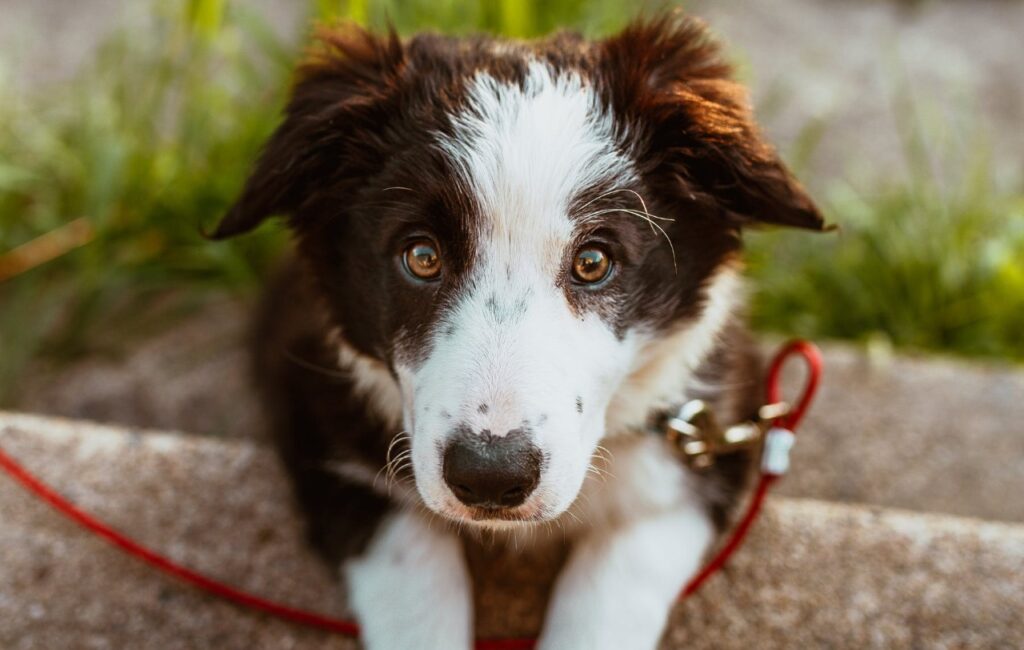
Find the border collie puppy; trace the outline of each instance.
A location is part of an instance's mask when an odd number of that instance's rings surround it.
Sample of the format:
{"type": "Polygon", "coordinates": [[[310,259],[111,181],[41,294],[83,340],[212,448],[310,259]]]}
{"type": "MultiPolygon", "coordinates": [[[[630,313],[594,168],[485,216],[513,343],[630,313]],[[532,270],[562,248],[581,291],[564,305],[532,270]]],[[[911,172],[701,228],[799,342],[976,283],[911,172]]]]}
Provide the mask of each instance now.
{"type": "Polygon", "coordinates": [[[564,33],[534,42],[419,35],[407,40],[350,27],[324,30],[299,71],[283,121],[269,140],[241,196],[212,235],[221,239],[249,231],[272,215],[282,215],[295,235],[299,256],[270,293],[258,327],[257,372],[281,456],[293,479],[315,546],[342,574],[368,649],[469,649],[473,640],[472,582],[464,554],[465,541],[482,533],[523,547],[568,544],[568,555],[550,596],[540,649],[655,648],[676,595],[729,524],[731,509],[747,488],[752,453],[724,457],[705,471],[689,470],[653,425],[691,398],[706,399],[726,424],[753,416],[761,396],[759,365],[736,314],[741,310],[741,233],[747,225],[772,224],[822,230],[819,211],[756,129],[745,94],[701,23],[675,13],[634,24],[604,41],[564,33]]]}

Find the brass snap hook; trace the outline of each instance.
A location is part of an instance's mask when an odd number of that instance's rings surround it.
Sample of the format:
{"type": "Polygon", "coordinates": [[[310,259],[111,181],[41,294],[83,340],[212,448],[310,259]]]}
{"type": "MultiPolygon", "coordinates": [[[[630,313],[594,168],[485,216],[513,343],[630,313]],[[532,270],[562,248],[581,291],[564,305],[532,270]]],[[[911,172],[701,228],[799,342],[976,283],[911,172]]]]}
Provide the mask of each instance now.
{"type": "Polygon", "coordinates": [[[718,456],[733,453],[760,446],[768,429],[773,421],[789,412],[790,407],[782,402],[764,405],[760,408],[756,419],[723,428],[719,425],[711,407],[702,400],[691,400],[683,405],[674,417],[668,418],[665,423],[664,435],[691,468],[703,470],[712,466],[718,456]]]}

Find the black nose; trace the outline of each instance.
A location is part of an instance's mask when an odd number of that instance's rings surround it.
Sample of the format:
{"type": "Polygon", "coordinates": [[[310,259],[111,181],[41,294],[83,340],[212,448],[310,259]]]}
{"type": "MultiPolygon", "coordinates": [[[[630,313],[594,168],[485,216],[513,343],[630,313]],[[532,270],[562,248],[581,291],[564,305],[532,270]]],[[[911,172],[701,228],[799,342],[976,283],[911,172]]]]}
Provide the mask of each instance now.
{"type": "Polygon", "coordinates": [[[542,457],[540,450],[532,444],[527,433],[520,429],[512,430],[504,436],[494,436],[486,432],[477,435],[466,428],[460,428],[451,439],[444,453],[443,466],[444,479],[458,499],[467,505],[494,508],[518,506],[523,503],[539,482],[542,457]]]}

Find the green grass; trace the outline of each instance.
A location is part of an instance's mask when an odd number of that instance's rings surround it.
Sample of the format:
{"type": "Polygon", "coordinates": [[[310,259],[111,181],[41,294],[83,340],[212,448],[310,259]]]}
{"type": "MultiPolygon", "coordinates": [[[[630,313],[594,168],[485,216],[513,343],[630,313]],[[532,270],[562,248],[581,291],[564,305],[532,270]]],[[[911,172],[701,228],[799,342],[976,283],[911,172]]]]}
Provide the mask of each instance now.
{"type": "Polygon", "coordinates": [[[838,233],[807,237],[779,232],[751,236],[750,270],[757,288],[752,313],[755,325],[766,330],[814,338],[839,338],[865,341],[882,339],[899,347],[1024,361],[1024,186],[1020,179],[1000,179],[980,128],[970,128],[972,110],[964,107],[954,125],[903,97],[898,104],[906,173],[896,178],[871,177],[861,182],[835,181],[825,193],[823,204],[832,222],[841,226],[838,233]]]}
{"type": "Polygon", "coordinates": [[[211,223],[235,195],[253,156],[275,122],[293,53],[283,49],[256,20],[244,14],[223,14],[215,2],[193,2],[179,10],[162,3],[145,33],[119,34],[107,42],[70,84],[19,96],[8,92],[0,98],[0,254],[80,217],[87,220],[95,236],[89,244],[0,284],[0,404],[10,395],[27,361],[42,355],[60,360],[86,352],[113,351],[143,323],[171,316],[199,300],[209,289],[243,291],[252,286],[282,240],[271,231],[221,246],[201,239],[200,225],[211,223]]]}
{"type": "MultiPolygon", "coordinates": [[[[0,255],[82,217],[93,230],[92,242],[0,283],[0,406],[13,398],[20,374],[33,359],[59,363],[82,354],[118,353],[129,340],[168,325],[211,293],[251,293],[285,238],[277,226],[229,243],[208,243],[199,236],[200,227],[211,225],[234,197],[258,148],[277,120],[289,71],[298,55],[240,3],[221,0],[156,1],[154,17],[145,29],[112,37],[70,83],[18,95],[0,83],[0,255]]],[[[919,123],[907,123],[909,174],[905,180],[859,187],[838,185],[827,193],[825,204],[844,232],[831,238],[777,233],[753,236],[752,271],[761,290],[755,302],[755,320],[762,328],[817,337],[867,338],[881,333],[902,346],[1022,358],[1024,276],[1018,260],[1024,259],[1024,187],[993,182],[986,157],[974,157],[940,182],[930,175],[919,143],[927,140],[919,123]]],[[[502,0],[495,2],[464,0],[309,0],[313,18],[350,17],[380,27],[391,18],[402,33],[425,27],[461,33],[479,29],[529,37],[566,25],[597,35],[620,26],[636,8],[608,0],[502,0]]]]}
{"type": "Polygon", "coordinates": [[[426,29],[458,34],[483,31],[518,37],[533,37],[564,28],[576,29],[589,34],[606,33],[624,24],[635,12],[647,7],[663,6],[651,0],[629,3],[612,0],[344,0],[313,0],[314,16],[321,19],[348,18],[380,29],[392,23],[401,34],[426,29]]]}

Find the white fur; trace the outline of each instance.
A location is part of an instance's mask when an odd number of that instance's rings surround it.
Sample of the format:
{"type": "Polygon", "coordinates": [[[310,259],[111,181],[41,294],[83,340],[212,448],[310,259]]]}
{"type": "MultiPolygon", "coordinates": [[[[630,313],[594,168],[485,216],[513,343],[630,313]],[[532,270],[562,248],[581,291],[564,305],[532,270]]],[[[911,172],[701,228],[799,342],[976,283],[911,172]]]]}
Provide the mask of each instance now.
{"type": "Polygon", "coordinates": [[[682,586],[695,573],[712,537],[712,527],[706,515],[695,504],[684,504],[665,512],[633,520],[602,534],[592,534],[582,539],[575,547],[556,585],[539,645],[539,650],[569,650],[584,648],[591,650],[652,650],[657,647],[669,613],[682,586]]]}
{"type": "Polygon", "coordinates": [[[565,510],[577,495],[595,447],[604,433],[604,409],[632,356],[632,339],[619,340],[594,313],[581,318],[572,314],[560,290],[526,270],[508,291],[514,301],[524,285],[533,287],[523,315],[498,324],[485,304],[494,290],[492,279],[485,274],[480,289],[466,297],[451,316],[459,330],[450,340],[439,338],[427,362],[418,370],[399,373],[408,392],[416,392],[411,442],[417,486],[429,508],[459,518],[464,510],[442,481],[439,445],[457,424],[467,423],[475,433],[487,430],[497,437],[525,424],[532,432],[535,442],[547,456],[547,466],[536,489],[519,511],[524,518],[549,518],[565,510]],[[582,415],[576,411],[576,397],[582,397],[584,408],[582,415]],[[490,405],[486,415],[477,411],[480,404],[490,405]]]}
{"type": "MultiPolygon", "coordinates": [[[[614,117],[602,107],[599,97],[576,73],[556,73],[543,63],[531,61],[523,87],[501,82],[487,74],[478,74],[469,86],[468,109],[453,118],[454,137],[438,136],[440,148],[458,165],[472,195],[477,199],[495,238],[520,238],[526,232],[533,236],[522,244],[538,244],[549,253],[560,249],[573,229],[566,210],[575,193],[607,177],[628,181],[635,179],[632,163],[616,149],[614,117]]],[[[527,247],[516,252],[527,254],[533,252],[527,247]]]]}
{"type": "Polygon", "coordinates": [[[350,346],[338,332],[331,336],[338,355],[338,366],[351,376],[354,384],[353,389],[356,394],[365,399],[372,412],[382,419],[385,424],[394,427],[400,426],[402,397],[401,390],[383,362],[360,353],[350,346]]]}
{"type": "Polygon", "coordinates": [[[468,650],[473,643],[471,585],[459,538],[437,526],[430,526],[422,515],[411,512],[399,512],[390,516],[379,528],[367,552],[343,565],[343,573],[348,585],[350,606],[360,622],[363,643],[367,650],[468,650]]]}
{"type": "Polygon", "coordinates": [[[550,518],[565,510],[576,497],[596,443],[604,434],[604,410],[628,368],[636,346],[632,335],[621,339],[595,314],[575,314],[562,287],[557,286],[575,230],[568,208],[576,193],[603,179],[631,179],[631,164],[616,150],[611,117],[601,106],[595,93],[574,74],[555,75],[548,67],[534,61],[521,88],[480,73],[472,82],[466,111],[453,118],[454,134],[450,139],[438,134],[440,148],[454,161],[480,210],[477,257],[473,263],[469,289],[438,329],[454,326],[455,336],[436,335],[428,360],[419,367],[399,366],[398,373],[405,396],[405,425],[410,431],[417,488],[429,508],[453,518],[466,518],[468,512],[449,490],[441,477],[443,444],[455,426],[468,425],[475,431],[500,436],[515,428],[528,428],[548,461],[539,486],[516,513],[524,519],[550,518]],[[577,398],[583,400],[583,414],[577,412],[577,398]]]}
{"type": "Polygon", "coordinates": [[[693,475],[687,471],[667,442],[655,435],[642,436],[620,436],[604,440],[601,456],[594,461],[595,472],[589,475],[569,516],[563,519],[563,526],[574,535],[600,534],[646,517],[656,516],[681,507],[698,507],[693,475]]]}
{"type": "Polygon", "coordinates": [[[713,528],[692,486],[693,479],[664,441],[655,437],[619,437],[606,441],[603,458],[596,463],[601,475],[589,475],[577,502],[564,519],[563,529],[577,539],[553,594],[539,648],[543,650],[582,648],[606,649],[623,648],[642,650],[655,648],[677,593],[696,571],[713,538],[713,528]]]}

